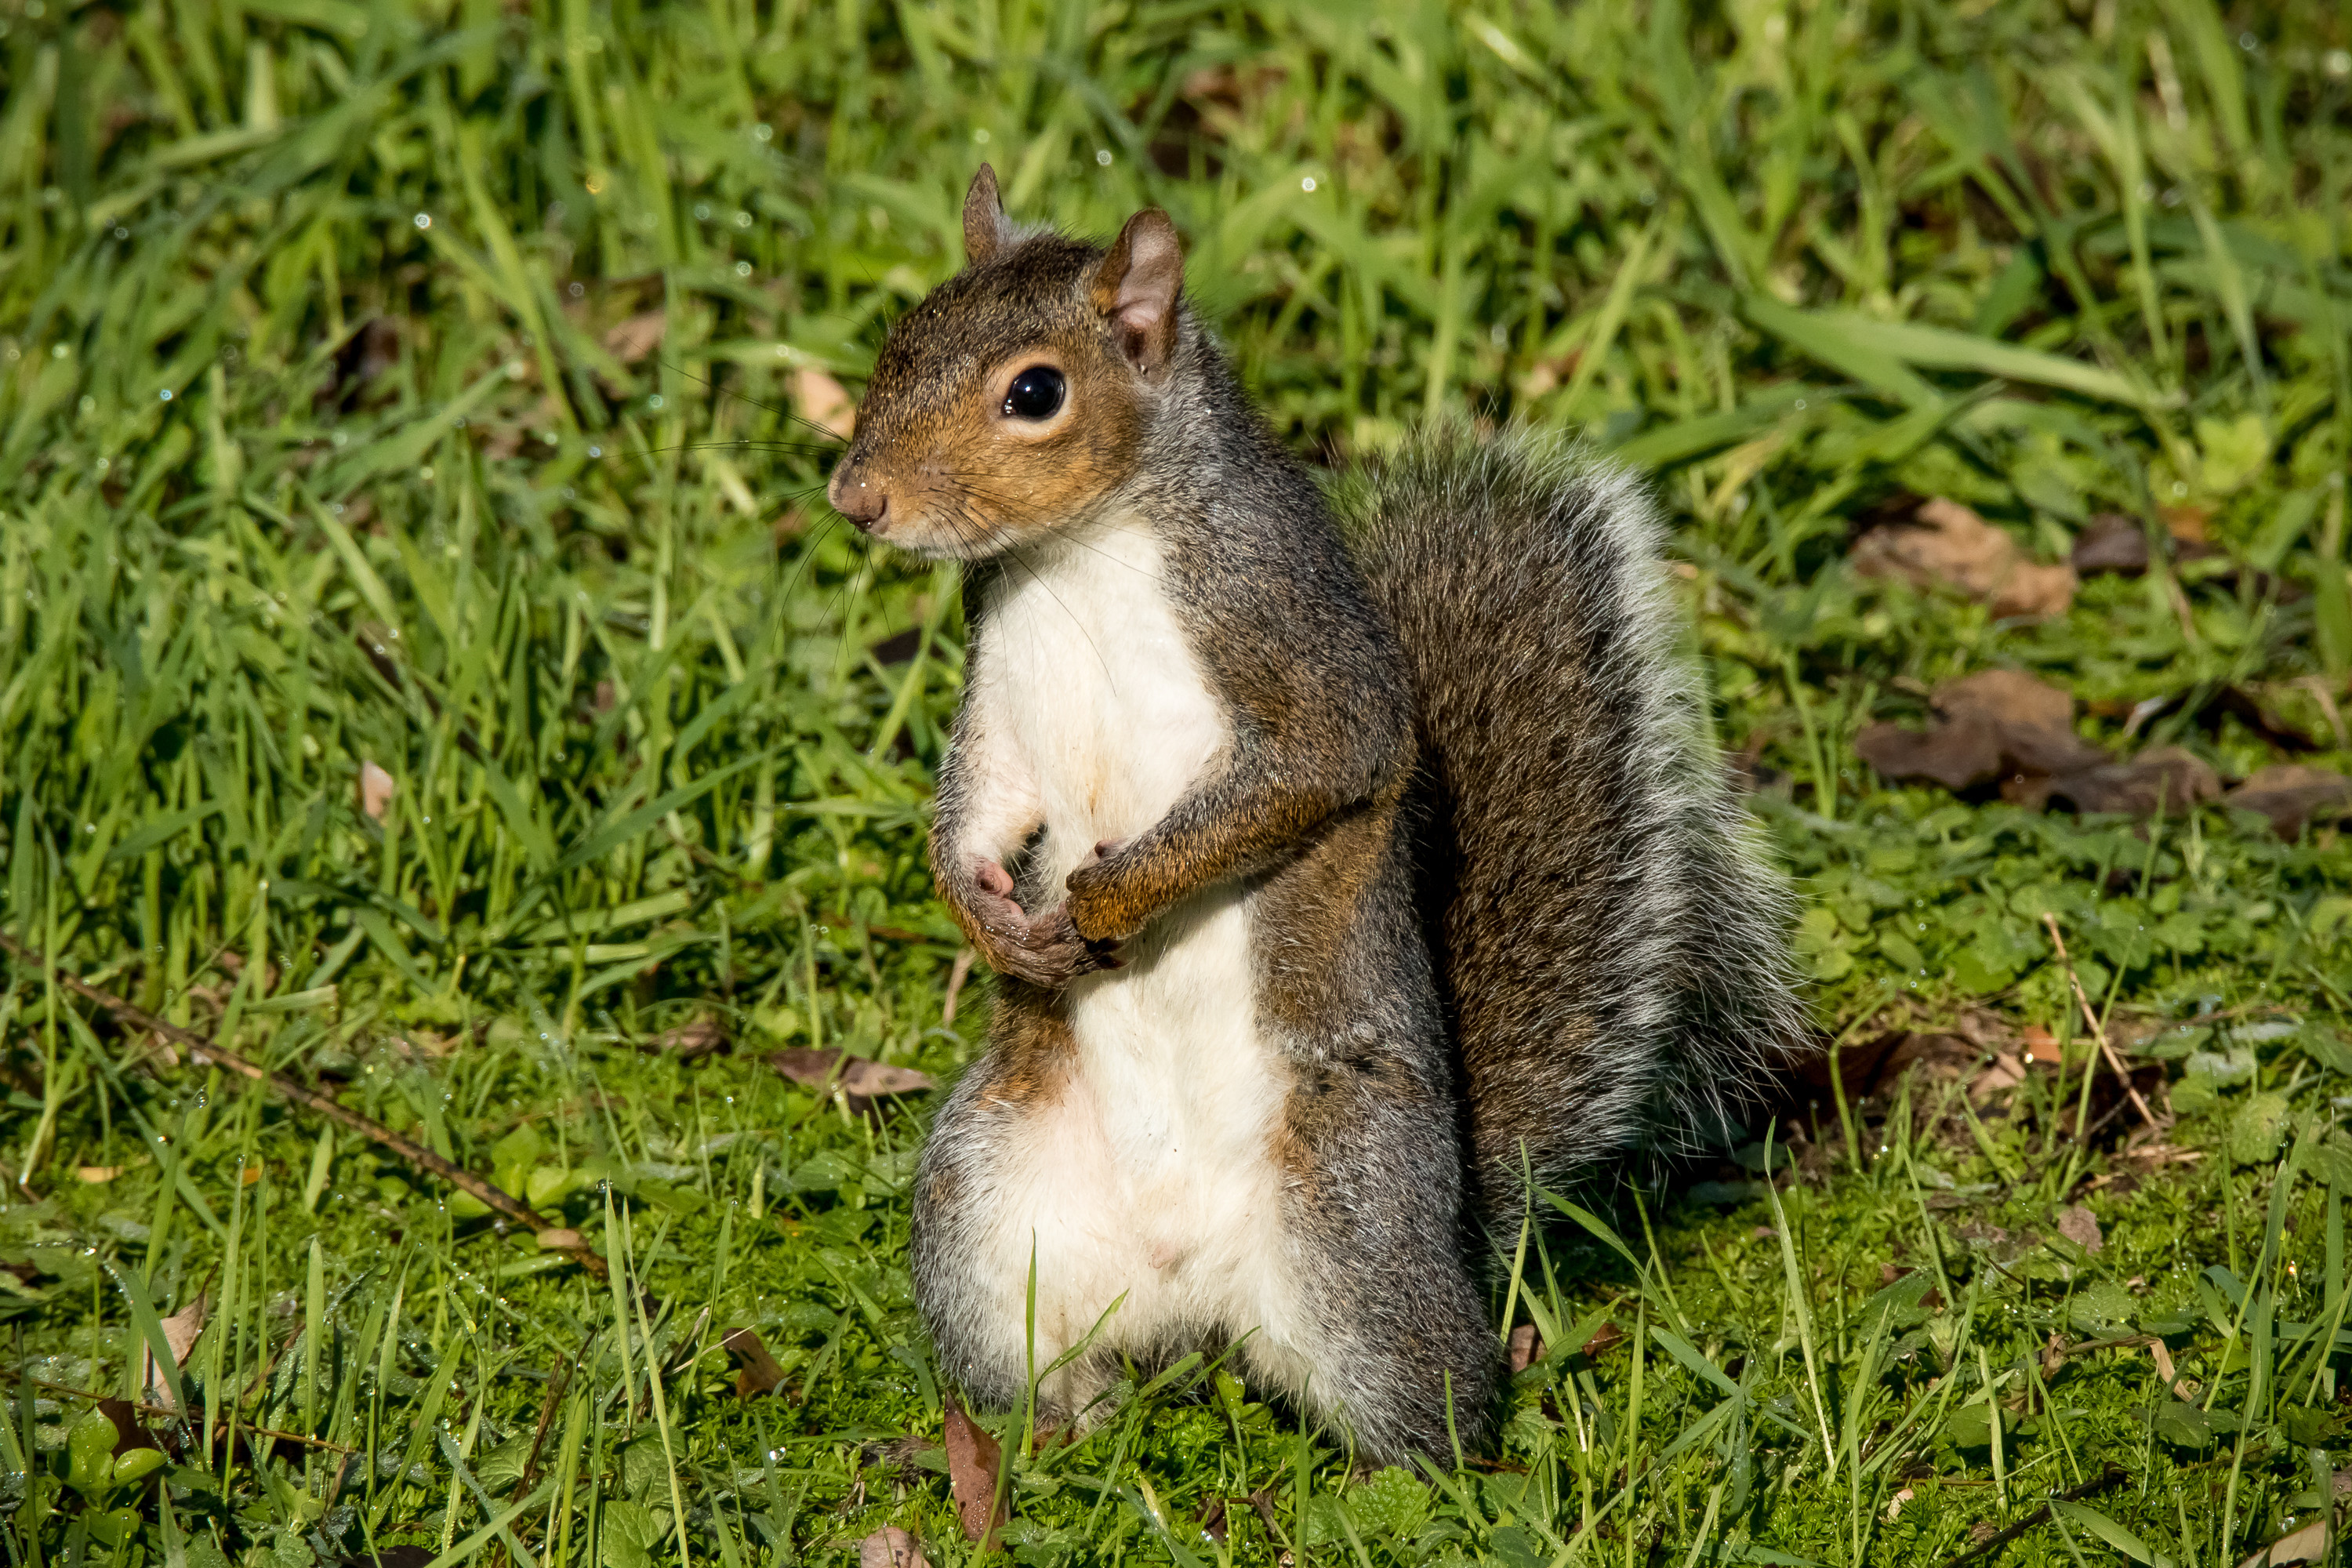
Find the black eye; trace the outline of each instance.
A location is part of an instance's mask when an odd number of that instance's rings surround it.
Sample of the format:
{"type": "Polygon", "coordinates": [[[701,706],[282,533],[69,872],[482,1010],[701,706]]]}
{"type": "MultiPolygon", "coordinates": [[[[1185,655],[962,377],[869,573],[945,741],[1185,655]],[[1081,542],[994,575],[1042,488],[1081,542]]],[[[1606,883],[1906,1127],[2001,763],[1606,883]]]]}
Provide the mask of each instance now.
{"type": "Polygon", "coordinates": [[[1007,416],[1033,420],[1047,419],[1059,410],[1066,398],[1066,380],[1061,373],[1048,366],[1038,365],[1024,370],[1013,380],[1003,405],[1003,411],[1007,416]]]}

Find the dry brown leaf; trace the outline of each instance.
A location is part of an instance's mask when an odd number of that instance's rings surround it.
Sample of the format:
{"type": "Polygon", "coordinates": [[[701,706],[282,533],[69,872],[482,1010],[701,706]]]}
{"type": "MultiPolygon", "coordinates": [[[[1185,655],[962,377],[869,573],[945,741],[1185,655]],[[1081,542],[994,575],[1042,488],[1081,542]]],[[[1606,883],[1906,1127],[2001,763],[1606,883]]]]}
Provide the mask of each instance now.
{"type": "Polygon", "coordinates": [[[914,1537],[901,1528],[891,1526],[879,1530],[864,1539],[859,1547],[859,1568],[929,1568],[914,1537]]]}
{"type": "Polygon", "coordinates": [[[856,408],[841,383],[822,371],[803,366],[793,374],[793,400],[801,416],[845,442],[854,434],[856,408]]]}
{"type": "Polygon", "coordinates": [[[607,351],[625,365],[633,365],[644,360],[658,347],[666,332],[666,310],[656,308],[627,318],[610,328],[604,334],[604,344],[607,351]]]}
{"type": "Polygon", "coordinates": [[[534,1238],[540,1250],[577,1252],[587,1245],[583,1233],[576,1229],[568,1227],[551,1227],[537,1232],[534,1238]]]}
{"type": "MultiPolygon", "coordinates": [[[[2003,799],[2037,811],[2055,798],[2081,811],[2144,816],[2219,799],[2221,779],[2204,761],[2179,747],[2155,747],[2126,761],[2116,761],[2073,733],[2073,699],[2063,690],[2018,671],[1992,669],[1937,688],[1931,700],[1937,721],[1923,732],[1884,722],[1866,726],[1855,739],[1856,751],[1879,773],[1893,780],[1924,778],[1962,791],[1999,778],[2003,799]]],[[[2347,805],[2352,805],[2352,783],[2347,783],[2347,805]]]]}
{"type": "Polygon", "coordinates": [[[1519,1324],[1512,1330],[1509,1340],[1509,1357],[1510,1370],[1515,1375],[1544,1358],[1546,1348],[1534,1324],[1519,1324]]]}
{"type": "Polygon", "coordinates": [[[2325,1561],[2329,1550],[2327,1519],[2324,1515],[2250,1555],[2242,1562],[2239,1568],[2284,1568],[2287,1565],[2325,1561]]]}
{"type": "Polygon", "coordinates": [[[2014,1089],[2024,1081],[2026,1075],[2025,1063],[2020,1058],[2005,1052],[1995,1052],[1990,1062],[1968,1081],[1967,1091],[1971,1103],[1982,1105],[1998,1094],[2014,1089]]]}
{"type": "MultiPolygon", "coordinates": [[[[187,1355],[200,1335],[205,1321],[208,1302],[201,1293],[173,1315],[161,1320],[166,1345],[175,1365],[184,1367],[187,1355]]],[[[142,1342],[141,1380],[150,1403],[173,1411],[180,1407],[177,1388],[159,1364],[150,1345],[142,1342]]]]}
{"type": "Polygon", "coordinates": [[[2256,812],[2267,817],[2280,837],[2293,838],[2306,823],[2316,818],[2330,818],[2352,813],[2352,780],[2331,770],[2303,764],[2282,764],[2262,768],[2221,798],[2232,808],[2256,812]]]}
{"type": "Polygon", "coordinates": [[[671,1053],[688,1059],[724,1049],[729,1042],[723,1023],[712,1018],[698,1018],[654,1037],[645,1042],[645,1049],[671,1053]]]}
{"type": "Polygon", "coordinates": [[[1888,779],[1925,778],[1958,791],[2009,775],[2042,775],[2073,772],[2104,763],[2107,756],[2073,733],[2073,699],[2066,691],[2019,671],[1994,668],[1937,687],[1930,700],[1938,722],[1920,733],[1888,723],[1868,725],[1856,739],[1857,752],[1888,779]]]}
{"type": "Polygon", "coordinates": [[[2150,562],[2147,532],[2138,521],[2123,514],[2109,512],[2095,515],[2071,548],[2070,563],[2079,578],[2105,573],[2136,577],[2145,574],[2150,562]]]}
{"type": "Polygon", "coordinates": [[[2157,514],[2172,538],[2184,543],[2204,544],[2208,538],[2208,524],[2214,511],[2212,505],[2201,503],[2187,503],[2158,508],[2157,514]]]}
{"type": "Polygon", "coordinates": [[[382,821],[397,787],[393,776],[373,761],[362,761],[359,775],[360,805],[363,815],[373,820],[382,821]]]}
{"type": "Polygon", "coordinates": [[[2056,1037],[2046,1026],[2028,1026],[2021,1033],[2021,1039],[2031,1061],[2051,1065],[2063,1065],[2063,1052],[2056,1037]]]}
{"type": "Polygon", "coordinates": [[[2127,762],[2106,763],[2052,779],[2037,794],[2032,784],[2003,795],[2019,804],[2035,807],[2051,798],[2064,798],[2081,811],[2149,816],[2160,809],[2168,813],[2221,798],[2221,780],[2209,764],[2180,747],[2154,747],[2127,762]]]}
{"type": "Polygon", "coordinates": [[[1628,1335],[1614,1322],[1605,1322],[1583,1345],[1581,1353],[1589,1357],[1595,1357],[1625,1341],[1628,1335]]]}
{"type": "Polygon", "coordinates": [[[727,1331],[720,1343],[736,1360],[740,1365],[735,1386],[739,1398],[747,1399],[759,1394],[775,1393],[786,1376],[786,1370],[772,1354],[755,1331],[746,1326],[727,1331]]]}
{"type": "Polygon", "coordinates": [[[951,1492],[964,1533],[969,1541],[981,1542],[1007,1521],[1010,1511],[997,1500],[1001,1451],[998,1441],[966,1414],[959,1402],[951,1396],[944,1402],[944,1447],[949,1468],[951,1492]]]}
{"type": "Polygon", "coordinates": [[[2008,534],[1960,503],[1939,498],[1925,501],[1909,522],[1884,524],[1869,531],[1854,545],[1850,556],[1854,571],[1862,576],[1900,580],[1922,588],[1945,587],[1988,605],[1999,617],[2049,616],[2067,611],[2077,580],[2071,565],[2044,565],[2032,562],[2008,534]]]}
{"type": "Polygon", "coordinates": [[[2056,1217],[2056,1227],[2060,1235],[2090,1253],[2098,1253],[2104,1247],[2103,1233],[2097,1218],[2086,1205],[2076,1205],[2060,1210],[2056,1217]]]}
{"type": "Polygon", "coordinates": [[[935,1086],[933,1079],[922,1072],[847,1055],[837,1048],[814,1049],[797,1047],[773,1053],[767,1058],[771,1066],[795,1083],[817,1089],[834,1088],[849,1097],[852,1110],[861,1110],[876,1097],[926,1091],[935,1086]]]}

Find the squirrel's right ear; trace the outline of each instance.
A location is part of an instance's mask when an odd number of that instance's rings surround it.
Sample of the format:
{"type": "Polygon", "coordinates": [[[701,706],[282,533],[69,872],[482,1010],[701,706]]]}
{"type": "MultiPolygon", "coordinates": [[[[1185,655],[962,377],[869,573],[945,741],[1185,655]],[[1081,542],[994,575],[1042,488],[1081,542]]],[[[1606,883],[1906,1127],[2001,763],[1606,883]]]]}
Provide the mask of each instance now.
{"type": "Polygon", "coordinates": [[[1112,322],[1128,360],[1148,379],[1155,379],[1165,368],[1175,348],[1176,308],[1182,283],[1182,254],[1177,233],[1166,213],[1155,208],[1138,213],[1128,221],[1090,281],[1090,296],[1095,308],[1112,322]]]}
{"type": "Polygon", "coordinates": [[[1003,210],[997,180],[992,166],[982,162],[969,187],[962,212],[962,224],[968,265],[976,265],[987,259],[1011,235],[1011,226],[1003,210]]]}

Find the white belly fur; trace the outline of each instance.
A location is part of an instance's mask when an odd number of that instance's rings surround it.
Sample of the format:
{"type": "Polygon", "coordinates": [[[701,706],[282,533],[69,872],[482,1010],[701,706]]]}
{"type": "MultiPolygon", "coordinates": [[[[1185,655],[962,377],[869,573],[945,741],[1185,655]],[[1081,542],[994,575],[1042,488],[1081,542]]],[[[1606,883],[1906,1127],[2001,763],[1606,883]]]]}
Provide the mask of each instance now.
{"type": "MultiPolygon", "coordinates": [[[[1126,1297],[1097,1344],[1140,1352],[1203,1333],[1259,1333],[1249,1360],[1270,1364],[1300,1327],[1282,1262],[1281,1175],[1270,1148],[1289,1078],[1279,1049],[1260,1029],[1255,1002],[1248,894],[1213,889],[1169,911],[1128,947],[1128,967],[1080,980],[1066,997],[1077,1058],[1067,1087],[1000,1151],[991,1246],[1018,1332],[1033,1237],[1036,1254],[1038,1365],[1085,1335],[1112,1301],[1126,1297]]],[[[1229,734],[1223,706],[1207,687],[1166,598],[1156,542],[1137,521],[1058,545],[1013,565],[983,627],[981,700],[988,730],[1003,740],[1036,784],[1048,835],[1039,847],[1053,889],[1104,839],[1129,837],[1153,826],[1221,752],[1229,734]]]]}

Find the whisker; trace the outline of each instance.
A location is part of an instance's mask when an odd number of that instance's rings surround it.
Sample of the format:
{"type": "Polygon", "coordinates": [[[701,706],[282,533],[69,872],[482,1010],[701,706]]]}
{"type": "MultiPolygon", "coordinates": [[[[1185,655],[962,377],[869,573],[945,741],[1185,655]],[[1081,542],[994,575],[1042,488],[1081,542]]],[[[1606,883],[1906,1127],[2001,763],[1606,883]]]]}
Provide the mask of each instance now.
{"type": "Polygon", "coordinates": [[[671,361],[660,362],[682,375],[724,395],[730,396],[763,410],[789,422],[803,426],[824,437],[835,450],[845,445],[845,438],[803,416],[768,404],[688,371],[671,361]]]}

